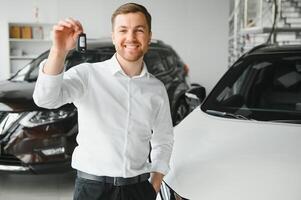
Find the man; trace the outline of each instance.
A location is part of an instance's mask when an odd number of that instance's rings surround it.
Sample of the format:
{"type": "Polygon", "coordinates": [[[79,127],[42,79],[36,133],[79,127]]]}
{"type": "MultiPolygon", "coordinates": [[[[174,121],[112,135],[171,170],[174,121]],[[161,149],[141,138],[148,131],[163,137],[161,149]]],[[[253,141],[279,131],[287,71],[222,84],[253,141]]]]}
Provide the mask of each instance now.
{"type": "Polygon", "coordinates": [[[83,32],[83,28],[79,21],[70,18],[62,21],[53,27],[53,42],[48,59],[41,64],[39,75],[33,97],[37,105],[47,108],[57,108],[64,104],[73,102],[78,111],[79,132],[77,138],[78,145],[75,149],[72,156],[72,166],[79,172],[75,183],[74,200],[113,200],[118,199],[141,200],[156,199],[163,177],[169,171],[169,164],[173,143],[173,137],[172,124],[167,93],[163,84],[148,72],[143,60],[143,56],[147,52],[151,37],[151,17],[147,10],[140,4],[129,3],[119,7],[112,15],[112,39],[116,49],[116,54],[109,60],[93,64],[85,63],[74,67],[64,73],[64,61],[68,52],[74,48],[78,35],[83,32]],[[151,156],[151,164],[148,160],[150,149],[150,142],[152,147],[151,156]],[[151,173],[150,181],[148,180],[151,173]]]}

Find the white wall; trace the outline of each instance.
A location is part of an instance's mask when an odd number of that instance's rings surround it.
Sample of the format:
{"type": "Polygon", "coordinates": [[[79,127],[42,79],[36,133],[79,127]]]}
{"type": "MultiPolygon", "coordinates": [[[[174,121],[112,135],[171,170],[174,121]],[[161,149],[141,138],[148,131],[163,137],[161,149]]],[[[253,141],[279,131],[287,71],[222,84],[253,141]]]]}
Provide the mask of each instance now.
{"type": "MultiPolygon", "coordinates": [[[[140,3],[146,6],[152,15],[153,19],[153,38],[160,39],[173,46],[182,58],[190,67],[190,77],[193,82],[197,82],[205,86],[208,91],[212,88],[217,81],[227,68],[228,18],[229,0],[219,0],[156,0],[148,1],[138,0],[134,2],[140,3]]],[[[95,38],[109,36],[111,29],[110,18],[113,11],[120,5],[127,2],[123,0],[106,1],[102,0],[53,0],[49,1],[43,0],[1,0],[0,15],[0,23],[13,22],[34,22],[34,7],[38,5],[39,11],[39,21],[54,23],[61,19],[71,16],[80,20],[83,24],[88,37],[95,38]]],[[[3,68],[4,66],[0,66],[0,75],[3,68]]]]}

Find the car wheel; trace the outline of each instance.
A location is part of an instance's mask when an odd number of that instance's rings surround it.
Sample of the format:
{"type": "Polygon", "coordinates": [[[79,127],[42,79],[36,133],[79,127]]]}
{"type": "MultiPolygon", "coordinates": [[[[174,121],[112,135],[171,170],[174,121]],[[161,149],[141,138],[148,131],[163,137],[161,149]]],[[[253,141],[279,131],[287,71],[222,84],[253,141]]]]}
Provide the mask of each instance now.
{"type": "Polygon", "coordinates": [[[173,119],[174,125],[176,125],[186,117],[189,113],[189,107],[186,101],[184,101],[186,100],[182,98],[180,99],[179,99],[175,106],[174,114],[173,115],[173,119]]]}

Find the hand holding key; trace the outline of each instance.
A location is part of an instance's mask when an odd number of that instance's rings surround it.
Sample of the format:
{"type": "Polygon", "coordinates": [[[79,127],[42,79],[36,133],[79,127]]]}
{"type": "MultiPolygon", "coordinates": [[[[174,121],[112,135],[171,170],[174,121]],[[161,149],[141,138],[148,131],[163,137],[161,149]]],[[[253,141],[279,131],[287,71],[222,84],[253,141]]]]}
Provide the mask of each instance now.
{"type": "Polygon", "coordinates": [[[67,18],[67,19],[59,21],[58,24],[54,25],[53,28],[53,44],[52,49],[56,51],[64,53],[70,51],[71,49],[75,48],[77,41],[79,35],[83,32],[83,28],[80,22],[77,20],[71,18],[67,18]]]}
{"type": "Polygon", "coordinates": [[[62,72],[64,68],[64,65],[65,59],[69,51],[75,48],[76,45],[78,40],[78,36],[82,33],[83,33],[83,28],[80,22],[77,20],[71,18],[67,18],[67,19],[59,21],[59,23],[53,26],[53,42],[47,61],[44,66],[43,71],[45,74],[52,75],[56,75],[62,72]]]}

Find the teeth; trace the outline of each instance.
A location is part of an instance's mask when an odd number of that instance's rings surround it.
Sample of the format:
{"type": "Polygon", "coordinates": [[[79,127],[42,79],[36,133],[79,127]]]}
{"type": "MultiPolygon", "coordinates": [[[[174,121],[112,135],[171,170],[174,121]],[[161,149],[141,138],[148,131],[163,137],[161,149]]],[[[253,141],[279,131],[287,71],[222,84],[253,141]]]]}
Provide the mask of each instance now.
{"type": "Polygon", "coordinates": [[[125,45],[126,48],[132,48],[130,49],[138,48],[138,45],[125,45]]]}

